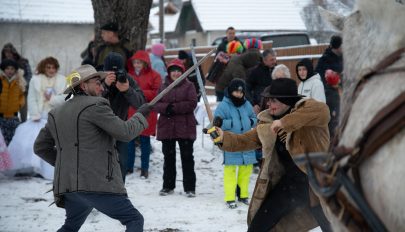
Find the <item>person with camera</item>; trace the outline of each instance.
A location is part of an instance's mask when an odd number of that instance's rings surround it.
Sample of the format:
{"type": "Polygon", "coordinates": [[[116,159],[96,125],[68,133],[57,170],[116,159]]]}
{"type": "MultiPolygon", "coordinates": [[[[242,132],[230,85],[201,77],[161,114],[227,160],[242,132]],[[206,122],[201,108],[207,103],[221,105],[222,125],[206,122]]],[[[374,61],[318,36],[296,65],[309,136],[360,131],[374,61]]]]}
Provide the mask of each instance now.
{"type": "MultiPolygon", "coordinates": [[[[104,89],[102,96],[108,99],[114,114],[123,120],[127,120],[128,116],[128,110],[130,106],[137,108],[146,102],[142,91],[131,77],[125,72],[123,57],[118,53],[114,52],[110,52],[104,61],[104,71],[108,73],[103,83],[104,89]]],[[[119,155],[120,164],[122,177],[125,183],[125,178],[127,166],[128,154],[128,142],[125,142],[117,140],[116,145],[119,155]]]]}
{"type": "MultiPolygon", "coordinates": [[[[135,71],[131,75],[143,92],[145,97],[146,101],[149,102],[154,99],[157,95],[162,82],[160,74],[153,70],[152,67],[149,55],[145,50],[139,50],[130,58],[135,71]]],[[[149,163],[150,159],[151,147],[150,140],[151,136],[155,136],[156,131],[157,117],[157,112],[152,111],[147,119],[148,121],[149,127],[142,132],[139,137],[140,138],[141,158],[141,178],[147,179],[149,174],[149,163]]],[[[133,173],[134,164],[135,160],[135,141],[133,140],[128,143],[128,165],[127,169],[128,173],[133,173]]],[[[130,107],[128,114],[129,118],[136,112],[136,108],[130,107]]]]}

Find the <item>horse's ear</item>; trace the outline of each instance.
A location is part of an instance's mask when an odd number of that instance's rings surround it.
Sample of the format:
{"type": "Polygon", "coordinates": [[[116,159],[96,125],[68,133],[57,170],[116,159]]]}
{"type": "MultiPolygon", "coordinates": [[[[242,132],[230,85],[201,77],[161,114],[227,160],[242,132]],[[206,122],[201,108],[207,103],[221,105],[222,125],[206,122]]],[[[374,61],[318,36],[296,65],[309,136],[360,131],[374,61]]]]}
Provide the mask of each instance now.
{"type": "Polygon", "coordinates": [[[319,6],[318,5],[318,9],[321,16],[324,20],[330,23],[333,27],[339,31],[342,31],[343,29],[345,17],[343,15],[339,15],[333,12],[327,10],[319,6]]]}

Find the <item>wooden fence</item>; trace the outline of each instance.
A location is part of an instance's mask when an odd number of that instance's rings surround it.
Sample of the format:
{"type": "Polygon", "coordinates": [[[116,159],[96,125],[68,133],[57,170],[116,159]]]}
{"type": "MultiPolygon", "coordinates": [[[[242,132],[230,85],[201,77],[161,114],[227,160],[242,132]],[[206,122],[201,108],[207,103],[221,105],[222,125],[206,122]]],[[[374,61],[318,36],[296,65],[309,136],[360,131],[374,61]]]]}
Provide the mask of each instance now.
{"type": "MultiPolygon", "coordinates": [[[[292,78],[298,81],[295,69],[296,64],[303,58],[307,58],[311,59],[314,66],[315,67],[319,58],[320,58],[324,51],[328,46],[328,44],[320,44],[318,45],[308,45],[287,47],[277,48],[273,49],[277,52],[277,64],[284,64],[289,68],[292,78]]],[[[169,49],[165,51],[165,57],[167,64],[173,59],[177,58],[178,53],[181,49],[187,52],[190,52],[190,48],[178,48],[174,49],[169,49]]],[[[203,47],[195,47],[196,57],[198,59],[206,55],[210,50],[215,49],[215,47],[211,46],[205,46],[203,47]]],[[[214,54],[206,61],[200,66],[205,77],[209,69],[212,64],[214,59],[214,54]]],[[[214,94],[213,88],[214,84],[207,81],[206,88],[207,94],[214,94]]],[[[272,47],[272,41],[265,42],[263,42],[263,49],[267,49],[272,47]]]]}

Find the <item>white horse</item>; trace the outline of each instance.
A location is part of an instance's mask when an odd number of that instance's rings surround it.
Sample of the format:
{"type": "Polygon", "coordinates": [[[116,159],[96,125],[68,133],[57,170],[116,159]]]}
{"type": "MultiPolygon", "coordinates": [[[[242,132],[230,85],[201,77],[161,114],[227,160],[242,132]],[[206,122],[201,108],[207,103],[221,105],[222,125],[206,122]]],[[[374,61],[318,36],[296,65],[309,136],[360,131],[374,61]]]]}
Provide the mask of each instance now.
{"type": "MultiPolygon", "coordinates": [[[[356,83],[367,73],[378,65],[386,57],[399,49],[405,48],[405,0],[358,0],[355,10],[350,16],[343,17],[321,9],[321,14],[325,17],[337,28],[342,30],[343,44],[344,72],[343,82],[344,86],[343,98],[341,102],[341,115],[350,112],[339,142],[337,146],[354,147],[356,142],[363,137],[365,130],[377,113],[392,101],[405,92],[405,53],[404,51],[397,61],[385,68],[387,70],[398,68],[403,70],[371,76],[358,92],[357,98],[352,98],[356,83]]],[[[366,200],[371,208],[389,231],[405,231],[405,168],[405,131],[403,127],[396,134],[372,155],[360,164],[359,169],[361,184],[366,200]]],[[[348,230],[337,217],[324,208],[330,218],[334,231],[344,231],[348,230]]],[[[401,115],[403,123],[405,116],[401,115]]]]}

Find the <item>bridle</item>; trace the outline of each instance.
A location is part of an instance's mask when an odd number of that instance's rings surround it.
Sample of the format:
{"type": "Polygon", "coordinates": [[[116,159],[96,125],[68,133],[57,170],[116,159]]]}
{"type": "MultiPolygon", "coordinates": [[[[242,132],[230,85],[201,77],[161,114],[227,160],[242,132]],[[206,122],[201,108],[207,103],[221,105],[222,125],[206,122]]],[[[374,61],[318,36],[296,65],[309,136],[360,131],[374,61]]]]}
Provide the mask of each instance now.
{"type": "Polygon", "coordinates": [[[403,92],[377,113],[364,131],[363,136],[357,141],[353,147],[349,148],[342,146],[338,146],[338,142],[345,128],[352,109],[353,104],[367,81],[373,77],[389,73],[405,72],[405,67],[393,68],[387,68],[400,59],[405,50],[405,48],[401,48],[391,54],[384,59],[373,69],[367,73],[357,82],[352,95],[352,100],[348,111],[343,116],[341,126],[332,144],[332,148],[330,153],[313,153],[301,155],[293,158],[296,163],[305,163],[309,181],[312,188],[318,195],[323,198],[331,210],[350,231],[387,231],[384,224],[371,208],[367,202],[364,196],[360,181],[359,167],[362,162],[373,155],[377,150],[403,129],[405,128],[405,92],[403,92]],[[353,181],[349,176],[351,174],[353,181]],[[346,191],[343,191],[343,186],[346,191]]]}

